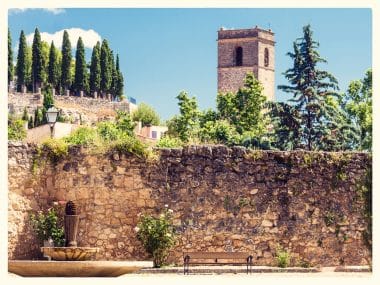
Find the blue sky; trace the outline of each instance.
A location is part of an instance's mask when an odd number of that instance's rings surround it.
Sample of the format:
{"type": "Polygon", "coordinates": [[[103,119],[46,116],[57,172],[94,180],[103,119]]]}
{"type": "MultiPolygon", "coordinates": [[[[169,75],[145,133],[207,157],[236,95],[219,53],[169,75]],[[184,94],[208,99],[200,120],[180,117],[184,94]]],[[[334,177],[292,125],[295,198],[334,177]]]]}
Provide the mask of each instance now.
{"type": "MultiPolygon", "coordinates": [[[[286,53],[292,49],[292,42],[302,35],[302,27],[307,24],[311,24],[315,39],[320,43],[319,53],[329,62],[319,67],[332,73],[338,80],[341,91],[345,91],[350,80],[362,78],[366,69],[371,68],[372,56],[372,14],[370,9],[261,9],[257,8],[241,9],[92,9],[36,10],[10,11],[8,20],[15,48],[22,28],[26,34],[32,33],[37,26],[41,32],[52,34],[63,29],[77,28],[86,31],[92,29],[92,33],[86,33],[89,47],[99,36],[108,40],[112,49],[120,55],[120,64],[125,80],[125,91],[127,95],[135,98],[139,102],[146,102],[155,108],[163,119],[167,119],[179,112],[176,97],[181,90],[186,90],[191,96],[197,96],[200,109],[215,108],[217,83],[217,32],[220,27],[231,28],[247,28],[257,26],[264,28],[271,28],[275,34],[276,48],[276,85],[287,83],[282,74],[292,64],[286,53]]],[[[275,98],[279,101],[286,101],[290,96],[277,90],[275,98]]],[[[91,49],[86,49],[88,61],[91,54],[91,49]]],[[[77,41],[72,41],[74,48],[77,41]]]]}

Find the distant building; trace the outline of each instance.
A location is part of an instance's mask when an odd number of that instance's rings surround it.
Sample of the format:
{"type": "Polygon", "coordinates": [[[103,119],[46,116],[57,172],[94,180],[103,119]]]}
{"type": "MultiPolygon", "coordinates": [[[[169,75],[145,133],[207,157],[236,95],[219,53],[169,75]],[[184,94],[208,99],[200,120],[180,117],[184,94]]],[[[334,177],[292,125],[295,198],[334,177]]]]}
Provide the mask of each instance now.
{"type": "Polygon", "coordinates": [[[135,134],[141,137],[150,141],[157,141],[168,131],[168,127],[164,126],[148,126],[142,127],[140,122],[139,121],[135,129],[135,134]]]}
{"type": "Polygon", "coordinates": [[[236,92],[239,88],[243,86],[245,77],[248,72],[252,72],[255,76],[262,84],[264,88],[264,93],[269,100],[275,100],[274,84],[275,82],[275,48],[274,33],[270,30],[261,29],[257,27],[248,29],[224,30],[222,27],[218,32],[218,92],[236,92]]]}

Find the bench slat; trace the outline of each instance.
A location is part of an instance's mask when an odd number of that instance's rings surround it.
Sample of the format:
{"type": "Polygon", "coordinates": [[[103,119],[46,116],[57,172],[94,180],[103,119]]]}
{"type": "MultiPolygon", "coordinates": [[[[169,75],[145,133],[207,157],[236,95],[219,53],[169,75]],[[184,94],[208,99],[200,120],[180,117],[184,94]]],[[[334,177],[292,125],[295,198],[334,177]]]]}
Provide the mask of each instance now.
{"type": "Polygon", "coordinates": [[[190,257],[190,261],[192,259],[246,259],[250,254],[246,252],[184,252],[183,255],[184,257],[188,255],[190,257]]]}

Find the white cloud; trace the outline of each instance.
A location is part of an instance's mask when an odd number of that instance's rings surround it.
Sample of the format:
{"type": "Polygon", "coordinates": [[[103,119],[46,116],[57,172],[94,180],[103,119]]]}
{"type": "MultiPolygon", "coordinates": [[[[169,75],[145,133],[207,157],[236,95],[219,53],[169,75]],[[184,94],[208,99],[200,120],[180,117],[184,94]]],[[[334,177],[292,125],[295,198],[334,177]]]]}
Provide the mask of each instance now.
{"type": "MultiPolygon", "coordinates": [[[[76,45],[79,37],[83,39],[84,46],[92,49],[96,45],[97,41],[101,41],[101,36],[95,31],[91,29],[87,30],[84,30],[80,28],[71,28],[69,29],[65,29],[68,33],[72,48],[76,48],[76,45]]],[[[62,46],[62,42],[64,30],[60,30],[52,34],[45,32],[41,32],[41,39],[49,43],[50,44],[52,40],[58,49],[62,46]]],[[[34,33],[26,35],[26,38],[28,45],[32,45],[33,41],[34,33]]]]}
{"type": "Polygon", "coordinates": [[[65,13],[65,9],[59,8],[39,8],[41,9],[33,8],[11,8],[13,9],[9,9],[9,15],[18,14],[22,13],[28,10],[40,10],[57,15],[63,13],[65,13]]]}

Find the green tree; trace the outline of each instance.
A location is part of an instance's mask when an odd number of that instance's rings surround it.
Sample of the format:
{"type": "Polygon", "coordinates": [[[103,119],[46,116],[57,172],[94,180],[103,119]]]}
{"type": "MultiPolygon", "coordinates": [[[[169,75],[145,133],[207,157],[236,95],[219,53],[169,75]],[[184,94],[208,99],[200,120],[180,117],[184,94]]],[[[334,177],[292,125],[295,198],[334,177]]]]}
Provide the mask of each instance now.
{"type": "Polygon", "coordinates": [[[54,99],[52,93],[51,88],[44,88],[43,91],[43,107],[46,111],[47,110],[51,107],[54,106],[54,99]]]}
{"type": "Polygon", "coordinates": [[[273,130],[270,134],[272,138],[272,144],[274,148],[281,150],[295,150],[301,146],[301,120],[300,115],[296,108],[293,106],[284,102],[268,102],[267,105],[269,112],[270,117],[273,130]]]}
{"type": "Polygon", "coordinates": [[[188,142],[192,138],[196,138],[198,134],[199,126],[199,112],[196,99],[195,97],[189,97],[185,91],[182,91],[176,98],[178,99],[178,103],[180,110],[180,116],[176,117],[176,121],[174,125],[176,126],[176,131],[178,134],[180,139],[184,142],[188,142]]]}
{"type": "Polygon", "coordinates": [[[27,45],[25,35],[23,29],[20,34],[18,50],[17,61],[16,68],[17,84],[23,86],[27,85],[28,81],[28,73],[27,66],[28,56],[27,45]]]}
{"type": "Polygon", "coordinates": [[[293,59],[293,67],[287,70],[284,74],[289,81],[290,85],[281,85],[277,87],[285,92],[292,93],[293,97],[290,101],[294,103],[297,110],[300,114],[301,122],[301,147],[310,150],[315,150],[322,149],[326,141],[335,141],[334,133],[329,130],[327,122],[335,125],[333,114],[330,113],[331,108],[328,108],[326,101],[326,96],[337,96],[336,90],[338,89],[337,82],[334,76],[327,72],[317,68],[318,64],[327,62],[319,54],[317,50],[319,43],[313,40],[310,25],[303,27],[303,37],[295,41],[293,45],[293,52],[287,53],[293,59]]]}
{"type": "Polygon", "coordinates": [[[92,53],[90,69],[90,92],[99,92],[100,90],[101,73],[100,60],[100,44],[98,41],[97,43],[94,47],[92,53]]]}
{"type": "Polygon", "coordinates": [[[342,99],[342,108],[347,112],[348,116],[348,120],[357,128],[358,132],[358,137],[351,140],[351,142],[355,147],[357,149],[361,150],[365,150],[372,151],[372,71],[373,70],[369,69],[362,80],[357,80],[351,81],[349,85],[348,90],[342,99]]]}
{"type": "Polygon", "coordinates": [[[13,79],[13,74],[14,72],[13,59],[12,43],[11,34],[9,28],[8,29],[8,85],[13,79]]]}
{"type": "Polygon", "coordinates": [[[50,48],[49,44],[45,41],[41,41],[41,50],[43,66],[43,73],[42,71],[43,79],[43,83],[46,83],[48,79],[48,70],[49,60],[50,48]]]}
{"type": "Polygon", "coordinates": [[[59,79],[59,67],[58,54],[53,41],[52,41],[50,46],[49,55],[48,73],[48,77],[47,79],[48,83],[52,84],[53,87],[56,88],[58,87],[59,79]]]}
{"type": "Polygon", "coordinates": [[[70,89],[70,88],[72,81],[72,62],[71,45],[70,41],[69,36],[66,30],[65,30],[63,35],[62,48],[62,52],[61,73],[61,85],[65,90],[70,89]]]}
{"type": "Polygon", "coordinates": [[[32,47],[32,78],[33,88],[34,90],[42,85],[42,84],[44,80],[44,65],[42,53],[42,47],[41,36],[39,31],[36,27],[34,34],[33,42],[32,47]]]}
{"type": "Polygon", "coordinates": [[[237,132],[242,135],[244,134],[253,137],[259,137],[266,133],[268,122],[264,112],[264,108],[266,103],[266,98],[263,92],[263,88],[261,84],[252,73],[247,73],[245,80],[244,87],[240,88],[236,94],[230,93],[222,94],[218,94],[217,99],[217,108],[219,117],[228,121],[231,125],[235,126],[237,132]]]}
{"type": "Polygon", "coordinates": [[[87,68],[85,58],[85,54],[84,45],[81,37],[79,37],[77,43],[76,53],[75,68],[75,72],[74,89],[78,92],[85,90],[87,73],[87,68]]]}
{"type": "Polygon", "coordinates": [[[116,98],[120,99],[121,98],[123,94],[124,84],[124,79],[121,70],[120,71],[119,55],[117,55],[116,60],[116,79],[115,94],[116,98]]]}
{"type": "Polygon", "coordinates": [[[100,58],[101,76],[100,86],[103,93],[107,93],[110,91],[112,80],[112,64],[110,61],[111,55],[107,40],[104,39],[101,46],[100,58]]]}
{"type": "Polygon", "coordinates": [[[160,123],[160,118],[157,112],[150,106],[149,105],[144,103],[139,103],[138,108],[134,113],[133,111],[132,117],[133,121],[138,122],[136,121],[141,121],[142,125],[142,127],[152,125],[159,125],[160,123]]]}

